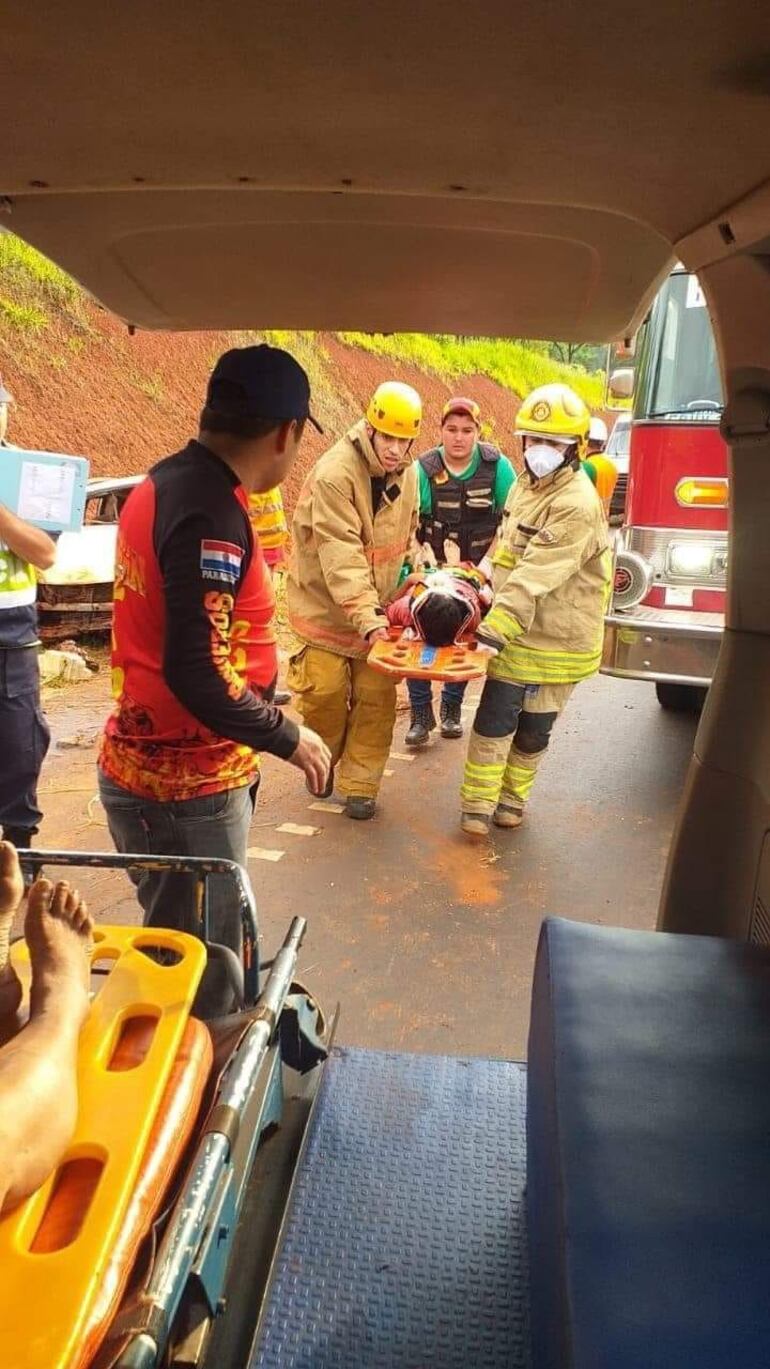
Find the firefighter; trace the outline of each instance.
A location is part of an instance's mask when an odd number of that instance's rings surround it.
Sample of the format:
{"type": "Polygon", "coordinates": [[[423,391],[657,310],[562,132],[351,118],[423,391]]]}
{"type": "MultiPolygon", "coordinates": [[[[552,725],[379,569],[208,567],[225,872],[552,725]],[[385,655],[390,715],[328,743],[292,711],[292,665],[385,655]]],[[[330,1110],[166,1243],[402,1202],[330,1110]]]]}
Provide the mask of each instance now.
{"type": "Polygon", "coordinates": [[[606,516],[609,521],[612,499],[618,478],[617,466],[605,455],[605,449],[608,438],[607,426],[601,418],[595,416],[590,419],[586,456],[583,462],[583,468],[594,486],[601,502],[606,516]]]}
{"type": "Polygon", "coordinates": [[[595,415],[590,418],[589,430],[586,445],[586,460],[604,452],[608,439],[608,432],[606,424],[600,417],[595,415]]]}
{"type": "MultiPolygon", "coordinates": [[[[22,848],[29,848],[42,817],[37,795],[38,778],[50,741],[50,732],[40,704],[37,616],[37,572],[49,569],[55,559],[55,540],[0,504],[0,750],[3,756],[0,771],[0,823],[7,839],[22,848]]],[[[0,382],[0,461],[4,447],[11,393],[0,382]]]]}
{"type": "MultiPolygon", "coordinates": [[[[417,526],[417,470],[411,459],[411,447],[420,430],[422,410],[420,396],[408,385],[389,380],[378,387],[363,418],[318,461],[305,482],[294,514],[287,592],[289,624],[302,645],[291,657],[287,681],[306,724],[319,732],[329,746],[337,773],[337,783],[348,817],[364,821],[374,815],[379,786],[390,747],[396,711],[396,683],[371,668],[365,659],[374,641],[388,636],[385,606],[394,593],[417,526]]],[[[331,775],[325,797],[331,796],[334,780],[331,775]]]]}
{"type": "Polygon", "coordinates": [[[517,828],[554,724],[577,683],[595,673],[600,666],[604,614],[610,594],[611,566],[605,517],[581,463],[589,426],[589,412],[580,398],[565,384],[549,384],[533,391],[519,409],[515,427],[522,440],[525,469],[508,499],[493,562],[494,605],[476,632],[480,644],[493,652],[470,741],[461,794],[463,831],[472,836],[486,836],[491,822],[502,828],[517,828]]]}
{"type": "MultiPolygon", "coordinates": [[[[473,400],[460,397],[450,399],[443,409],[441,431],[442,443],[421,456],[418,465],[420,516],[418,541],[429,546],[437,562],[445,562],[452,549],[458,561],[477,565],[488,554],[496,534],[508,494],[516,478],[511,462],[492,444],[480,441],[481,420],[479,407],[473,400]]],[[[425,747],[436,724],[432,701],[431,682],[411,679],[408,683],[412,722],[404,740],[407,748],[425,747]]],[[[441,735],[446,738],[462,737],[461,706],[466,684],[446,683],[442,691],[440,710],[441,735]]]]}

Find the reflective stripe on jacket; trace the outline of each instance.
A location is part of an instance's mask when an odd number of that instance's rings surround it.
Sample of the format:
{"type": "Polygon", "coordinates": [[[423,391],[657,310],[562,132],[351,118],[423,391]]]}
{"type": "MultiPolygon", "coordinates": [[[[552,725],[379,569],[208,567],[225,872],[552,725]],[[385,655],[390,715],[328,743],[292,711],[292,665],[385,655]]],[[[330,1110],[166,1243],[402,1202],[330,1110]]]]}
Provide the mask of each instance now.
{"type": "Polygon", "coordinates": [[[605,615],[611,588],[611,560],[602,505],[587,475],[571,466],[537,482],[525,473],[513,488],[506,505],[497,548],[493,556],[494,604],[483,625],[484,636],[498,641],[503,649],[490,663],[489,675],[522,683],[570,683],[586,678],[598,670],[601,658],[605,615]]]}

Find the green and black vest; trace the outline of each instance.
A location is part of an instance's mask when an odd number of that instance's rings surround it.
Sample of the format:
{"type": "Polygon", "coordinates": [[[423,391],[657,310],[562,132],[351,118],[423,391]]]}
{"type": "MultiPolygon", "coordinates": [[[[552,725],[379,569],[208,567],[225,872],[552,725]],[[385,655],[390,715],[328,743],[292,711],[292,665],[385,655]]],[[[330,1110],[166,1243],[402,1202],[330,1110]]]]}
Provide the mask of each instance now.
{"type": "Polygon", "coordinates": [[[459,480],[450,473],[443,461],[440,448],[434,448],[418,459],[431,484],[432,500],[432,516],[421,520],[419,535],[421,541],[430,544],[438,561],[445,561],[444,542],[449,539],[459,546],[461,560],[476,564],[485,554],[500,522],[501,511],[495,508],[496,469],[500,456],[499,450],[490,444],[479,442],[480,460],[474,476],[459,480]]]}

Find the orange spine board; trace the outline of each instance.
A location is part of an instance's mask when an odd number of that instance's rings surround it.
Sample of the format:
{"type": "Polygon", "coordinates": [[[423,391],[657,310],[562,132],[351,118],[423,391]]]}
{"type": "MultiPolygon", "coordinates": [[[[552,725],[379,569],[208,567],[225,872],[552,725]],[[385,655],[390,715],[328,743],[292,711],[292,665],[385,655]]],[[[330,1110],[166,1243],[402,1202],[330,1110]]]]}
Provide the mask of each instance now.
{"type": "Polygon", "coordinates": [[[367,659],[370,666],[379,672],[397,678],[425,679],[446,682],[461,682],[483,677],[487,668],[487,654],[476,650],[475,645],[462,641],[446,647],[430,647],[420,639],[406,638],[400,633],[385,640],[378,641],[372,646],[367,659]]]}

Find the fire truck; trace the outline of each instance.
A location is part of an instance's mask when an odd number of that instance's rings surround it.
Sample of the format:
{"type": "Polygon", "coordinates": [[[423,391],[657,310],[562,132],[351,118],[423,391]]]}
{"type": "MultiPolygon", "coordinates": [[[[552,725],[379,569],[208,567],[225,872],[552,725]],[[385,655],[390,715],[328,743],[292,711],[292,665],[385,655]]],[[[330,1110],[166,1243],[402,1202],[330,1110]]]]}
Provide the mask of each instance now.
{"type": "Polygon", "coordinates": [[[665,709],[691,709],[701,705],[714,671],[724,625],[728,527],[727,448],[720,433],[723,399],[715,342],[702,289],[695,275],[680,268],[672,273],[657,296],[636,341],[637,371],[617,369],[610,377],[609,395],[617,400],[634,393],[628,485],[624,522],[617,539],[613,604],[607,619],[602,670],[605,674],[654,681],[658,699],[665,709]]]}

